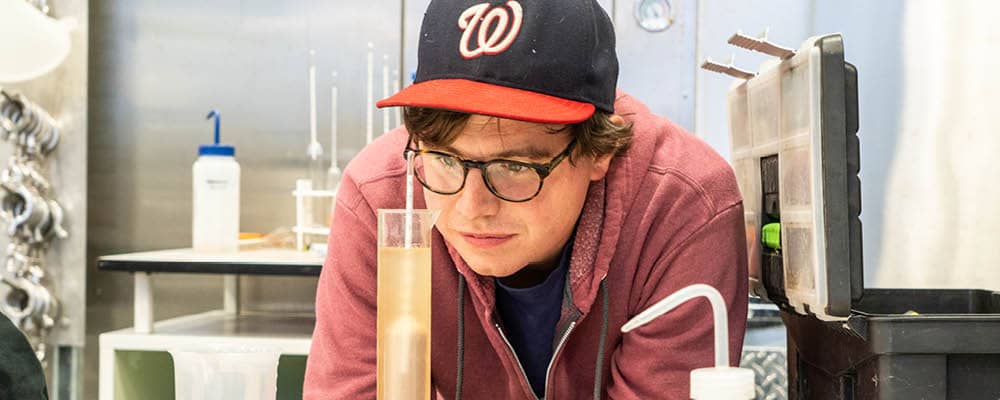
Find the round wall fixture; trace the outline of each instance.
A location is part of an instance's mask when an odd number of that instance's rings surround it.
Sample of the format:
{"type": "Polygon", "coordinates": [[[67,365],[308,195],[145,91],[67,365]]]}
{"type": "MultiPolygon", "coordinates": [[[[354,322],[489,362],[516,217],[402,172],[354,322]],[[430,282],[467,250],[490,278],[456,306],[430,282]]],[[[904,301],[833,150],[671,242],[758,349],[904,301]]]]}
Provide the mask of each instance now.
{"type": "Polygon", "coordinates": [[[671,27],[674,22],[674,11],[669,0],[636,0],[634,13],[637,23],[645,30],[651,32],[661,32],[671,27]]]}

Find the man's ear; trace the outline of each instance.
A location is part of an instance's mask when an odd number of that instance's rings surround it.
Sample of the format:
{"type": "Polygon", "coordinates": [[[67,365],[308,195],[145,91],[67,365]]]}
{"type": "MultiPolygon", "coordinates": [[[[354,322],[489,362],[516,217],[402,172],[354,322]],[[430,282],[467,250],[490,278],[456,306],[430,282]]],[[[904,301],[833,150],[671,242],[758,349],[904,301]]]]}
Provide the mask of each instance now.
{"type": "MultiPolygon", "coordinates": [[[[613,158],[614,154],[608,154],[596,157],[593,161],[593,167],[591,171],[590,180],[592,181],[596,181],[604,178],[609,168],[611,159],[613,158]]],[[[625,119],[619,115],[615,114],[609,116],[609,121],[615,124],[623,127],[626,123],[625,119]]]]}
{"type": "Polygon", "coordinates": [[[590,181],[597,181],[604,178],[609,168],[610,162],[613,155],[611,154],[596,157],[593,161],[590,177],[590,181]]]}

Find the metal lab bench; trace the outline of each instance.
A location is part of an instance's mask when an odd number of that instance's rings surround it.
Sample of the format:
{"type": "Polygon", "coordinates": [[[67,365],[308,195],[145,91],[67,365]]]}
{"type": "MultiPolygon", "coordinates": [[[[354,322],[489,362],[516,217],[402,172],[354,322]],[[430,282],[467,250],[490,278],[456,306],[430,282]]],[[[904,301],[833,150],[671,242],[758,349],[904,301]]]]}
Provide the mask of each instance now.
{"type": "Polygon", "coordinates": [[[318,276],[324,259],[314,254],[287,249],[258,249],[223,255],[199,254],[189,248],[106,256],[98,258],[98,269],[104,271],[123,271],[134,273],[134,327],[100,334],[99,400],[173,399],[172,361],[167,351],[173,348],[214,341],[243,345],[263,345],[280,349],[282,356],[278,369],[278,399],[292,397],[301,392],[301,379],[304,373],[305,357],[309,352],[315,319],[314,315],[288,315],[240,312],[238,275],[318,276]],[[156,322],[153,315],[152,276],[159,273],[204,273],[225,274],[224,309],[217,310],[156,322]]]}

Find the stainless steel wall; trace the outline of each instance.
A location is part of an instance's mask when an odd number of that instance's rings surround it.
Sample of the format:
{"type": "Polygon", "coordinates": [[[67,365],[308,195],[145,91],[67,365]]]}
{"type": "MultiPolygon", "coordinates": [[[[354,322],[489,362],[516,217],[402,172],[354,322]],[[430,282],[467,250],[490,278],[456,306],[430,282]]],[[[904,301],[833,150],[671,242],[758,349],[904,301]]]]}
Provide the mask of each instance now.
{"type": "MultiPolygon", "coordinates": [[[[294,223],[294,206],[290,193],[296,178],[305,176],[308,123],[307,70],[309,49],[316,49],[320,140],[329,153],[329,89],[332,69],[338,72],[341,166],[364,145],[366,42],[375,42],[375,97],[380,99],[382,55],[388,54],[390,70],[402,67],[400,80],[407,84],[416,64],[416,39],[427,0],[313,1],[144,1],[120,2],[90,1],[90,108],[88,257],[87,398],[96,398],[97,334],[132,324],[132,280],[128,274],[95,271],[93,261],[98,255],[188,246],[190,242],[190,166],[196,156],[197,145],[210,141],[211,125],[203,118],[211,107],[222,110],[222,141],[235,145],[242,170],[241,230],[264,232],[294,223]]],[[[635,22],[633,1],[601,0],[616,22],[622,70],[621,88],[648,102],[652,109],[689,127],[693,126],[696,0],[674,1],[676,25],[663,33],[644,32],[635,22]]],[[[154,278],[157,320],[221,306],[221,277],[206,275],[160,275],[154,278]]],[[[244,300],[253,308],[300,309],[312,306],[316,278],[267,278],[244,278],[244,300]]],[[[381,114],[375,113],[375,133],[383,131],[381,114]]]]}
{"type": "MultiPolygon", "coordinates": [[[[97,398],[97,337],[99,333],[129,326],[132,322],[132,283],[130,274],[95,271],[94,258],[105,254],[190,246],[191,234],[191,164],[196,158],[197,145],[210,142],[212,129],[205,116],[212,107],[222,111],[222,141],[236,146],[236,157],[242,168],[241,230],[262,232],[294,224],[294,202],[290,194],[296,178],[307,176],[306,152],[309,125],[307,69],[310,49],[316,49],[318,127],[320,140],[329,154],[330,98],[331,70],[338,71],[341,167],[364,144],[366,43],[372,40],[376,50],[376,97],[381,94],[382,53],[389,54],[391,68],[398,68],[400,59],[402,7],[400,0],[339,1],[140,1],[118,2],[99,0],[90,2],[90,111],[88,244],[86,398],[97,398]]],[[[160,275],[154,277],[157,319],[222,307],[221,277],[209,275],[160,275]]],[[[316,278],[244,278],[244,299],[251,308],[306,309],[312,307],[316,278]]],[[[382,132],[381,119],[376,113],[375,131],[382,132]]]]}

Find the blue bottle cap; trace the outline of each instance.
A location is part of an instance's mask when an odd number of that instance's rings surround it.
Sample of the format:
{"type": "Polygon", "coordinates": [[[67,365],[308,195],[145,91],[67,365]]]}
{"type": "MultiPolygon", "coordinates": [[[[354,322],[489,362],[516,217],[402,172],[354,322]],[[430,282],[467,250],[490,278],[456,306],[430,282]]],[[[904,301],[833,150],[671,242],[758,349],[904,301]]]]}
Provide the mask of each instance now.
{"type": "Polygon", "coordinates": [[[199,156],[229,156],[231,157],[235,155],[235,149],[233,146],[225,145],[203,145],[199,147],[198,152],[199,156]]]}

